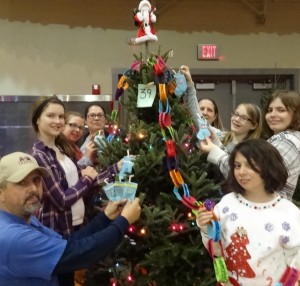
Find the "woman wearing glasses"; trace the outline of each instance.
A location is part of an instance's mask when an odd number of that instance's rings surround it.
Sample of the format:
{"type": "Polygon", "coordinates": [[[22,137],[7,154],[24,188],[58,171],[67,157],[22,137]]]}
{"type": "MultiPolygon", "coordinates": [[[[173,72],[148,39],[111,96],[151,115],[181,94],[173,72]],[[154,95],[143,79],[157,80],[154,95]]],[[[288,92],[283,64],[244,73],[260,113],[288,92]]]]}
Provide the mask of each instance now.
{"type": "MultiPolygon", "coordinates": [[[[231,121],[231,127],[229,132],[225,132],[215,128],[209,128],[214,135],[212,136],[214,140],[209,146],[207,145],[201,144],[201,148],[204,153],[208,153],[207,161],[217,166],[219,161],[219,156],[228,156],[237,144],[245,140],[261,138],[260,137],[262,130],[262,115],[259,107],[254,104],[248,103],[242,103],[237,106],[236,110],[232,112],[231,121]]],[[[198,109],[196,92],[188,66],[181,66],[180,72],[184,74],[188,85],[187,91],[183,98],[190,112],[194,122],[196,124],[198,117],[202,115],[206,118],[208,122],[212,125],[208,117],[202,112],[200,104],[198,109]]],[[[223,175],[226,176],[227,172],[227,166],[219,166],[220,170],[217,170],[209,165],[207,167],[208,173],[213,173],[210,177],[217,183],[223,180],[223,175]],[[221,170],[222,174],[218,174],[221,170]]]]}
{"type": "Polygon", "coordinates": [[[231,130],[225,135],[223,143],[222,141],[221,143],[217,136],[213,134],[211,138],[213,142],[208,138],[201,142],[201,149],[204,153],[208,153],[207,158],[208,162],[212,163],[218,166],[223,175],[223,176],[227,177],[228,171],[228,158],[235,146],[239,143],[249,139],[256,139],[260,138],[262,130],[262,114],[260,109],[257,105],[249,103],[242,103],[237,106],[235,111],[231,115],[231,130]]]}
{"type": "Polygon", "coordinates": [[[259,107],[254,104],[248,103],[242,103],[237,106],[235,111],[231,115],[231,130],[225,134],[223,142],[220,141],[219,137],[214,134],[212,136],[213,142],[210,141],[211,144],[204,144],[205,140],[201,142],[201,149],[204,153],[208,153],[207,160],[210,163],[215,166],[218,166],[219,170],[214,172],[218,179],[213,179],[215,183],[221,182],[227,176],[228,170],[228,165],[227,163],[229,156],[237,144],[238,144],[249,139],[259,139],[262,131],[262,115],[259,107]]]}
{"type": "MultiPolygon", "coordinates": [[[[85,108],[84,117],[86,125],[87,125],[88,131],[87,133],[83,135],[82,142],[78,143],[82,152],[85,153],[87,148],[89,144],[93,143],[94,137],[97,131],[98,133],[99,131],[99,135],[104,137],[105,135],[104,128],[105,130],[106,118],[106,114],[105,110],[100,104],[93,102],[92,102],[85,108]]],[[[97,165],[96,152],[94,152],[93,155],[92,160],[95,165],[97,165]]]]}
{"type": "Polygon", "coordinates": [[[260,137],[262,130],[262,115],[260,109],[257,105],[249,103],[242,103],[237,106],[235,111],[231,113],[231,131],[226,134],[223,141],[223,144],[228,153],[231,153],[235,146],[239,143],[246,140],[251,139],[256,139],[260,137]]]}
{"type": "Polygon", "coordinates": [[[94,155],[97,148],[91,140],[86,143],[85,148],[85,152],[84,154],[76,144],[82,137],[85,129],[85,121],[81,114],[75,111],[70,111],[65,114],[65,125],[62,131],[63,134],[69,142],[73,149],[73,153],[72,158],[76,161],[78,165],[82,167],[89,166],[93,166],[92,160],[94,155]]]}
{"type": "MultiPolygon", "coordinates": [[[[300,98],[299,94],[293,91],[276,91],[270,96],[266,105],[265,117],[268,127],[273,134],[267,141],[277,148],[283,159],[288,173],[288,178],[285,186],[280,193],[284,197],[290,200],[292,200],[297,184],[297,181],[300,174],[300,98]]],[[[211,139],[207,138],[201,142],[201,149],[209,153],[208,160],[213,163],[218,165],[225,177],[228,173],[228,161],[229,155],[212,143],[211,139]]]]}

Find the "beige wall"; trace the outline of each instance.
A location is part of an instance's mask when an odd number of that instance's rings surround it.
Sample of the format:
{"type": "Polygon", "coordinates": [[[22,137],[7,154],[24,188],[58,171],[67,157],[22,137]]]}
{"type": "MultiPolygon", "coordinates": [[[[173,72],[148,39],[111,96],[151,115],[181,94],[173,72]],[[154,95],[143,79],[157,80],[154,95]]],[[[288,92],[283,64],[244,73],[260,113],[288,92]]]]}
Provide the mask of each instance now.
{"type": "MultiPolygon", "coordinates": [[[[102,93],[113,93],[112,76],[112,69],[128,68],[133,60],[132,53],[144,52],[144,47],[131,46],[127,45],[127,39],[135,36],[136,32],[132,17],[132,9],[138,6],[139,1],[117,0],[39,1],[8,1],[0,0],[0,95],[80,94],[89,94],[93,83],[101,83],[102,93]]],[[[157,44],[150,44],[150,50],[156,52],[160,44],[162,52],[174,49],[174,57],[168,60],[168,64],[176,69],[183,63],[195,69],[268,68],[300,68],[300,1],[270,1],[265,24],[258,23],[255,13],[240,1],[220,0],[200,1],[192,0],[162,2],[161,6],[157,6],[158,21],[155,27],[159,40],[157,44]],[[196,48],[198,43],[213,43],[219,45],[224,61],[202,62],[197,60],[196,48]]],[[[262,1],[249,1],[256,7],[260,7],[262,1]]]]}

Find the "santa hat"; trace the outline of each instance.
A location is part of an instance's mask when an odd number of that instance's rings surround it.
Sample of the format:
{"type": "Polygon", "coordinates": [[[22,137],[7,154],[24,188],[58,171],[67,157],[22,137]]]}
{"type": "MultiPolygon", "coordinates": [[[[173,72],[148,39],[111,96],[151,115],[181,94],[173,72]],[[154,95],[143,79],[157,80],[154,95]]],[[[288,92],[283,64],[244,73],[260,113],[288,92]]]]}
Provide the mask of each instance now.
{"type": "Polygon", "coordinates": [[[146,0],[142,0],[139,5],[138,9],[141,10],[144,6],[148,6],[149,8],[149,10],[151,10],[151,6],[150,2],[146,0]]]}

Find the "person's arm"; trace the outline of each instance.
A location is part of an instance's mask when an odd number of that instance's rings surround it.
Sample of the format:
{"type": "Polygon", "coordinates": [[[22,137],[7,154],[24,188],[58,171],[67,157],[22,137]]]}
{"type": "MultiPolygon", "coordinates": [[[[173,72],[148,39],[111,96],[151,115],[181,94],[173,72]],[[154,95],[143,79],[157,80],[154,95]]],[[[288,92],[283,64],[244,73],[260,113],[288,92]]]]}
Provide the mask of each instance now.
{"type": "Polygon", "coordinates": [[[190,85],[189,83],[186,92],[183,96],[183,100],[187,107],[192,118],[193,122],[197,129],[198,131],[199,129],[199,120],[198,122],[199,116],[202,116],[202,114],[199,108],[198,100],[197,99],[196,94],[196,90],[194,86],[194,85],[193,81],[190,85]]]}
{"type": "Polygon", "coordinates": [[[197,130],[199,130],[199,121],[198,123],[199,116],[202,116],[202,112],[200,110],[196,94],[196,90],[188,67],[184,65],[180,67],[180,72],[185,76],[187,84],[187,89],[182,98],[188,109],[193,121],[195,126],[196,126],[197,130]]]}
{"type": "MultiPolygon", "coordinates": [[[[180,72],[184,74],[187,82],[187,89],[183,96],[183,101],[187,107],[192,118],[194,124],[197,129],[198,131],[200,127],[199,122],[199,118],[203,116],[199,106],[199,103],[197,97],[197,93],[188,67],[186,66],[182,66],[181,65],[180,72]]],[[[223,139],[224,135],[222,131],[212,126],[210,126],[210,130],[211,128],[216,134],[219,139],[223,139]]]]}
{"type": "Polygon", "coordinates": [[[55,274],[69,272],[77,269],[89,267],[93,264],[104,258],[114,250],[118,246],[122,239],[126,230],[128,229],[129,225],[127,220],[121,216],[116,219],[105,228],[90,235],[83,237],[84,232],[88,233],[94,231],[98,223],[100,227],[106,224],[105,221],[97,222],[104,214],[100,213],[97,217],[96,222],[91,227],[91,229],[87,228],[80,232],[81,239],[76,239],[76,235],[69,238],[65,249],[54,270],[55,274]]]}
{"type": "Polygon", "coordinates": [[[121,241],[125,232],[131,223],[135,222],[139,217],[141,209],[139,203],[139,199],[137,198],[132,202],[127,201],[127,202],[121,211],[120,208],[120,202],[110,202],[105,209],[104,213],[101,213],[84,228],[78,232],[75,232],[68,240],[65,250],[54,271],[56,273],[62,273],[71,271],[82,268],[88,267],[104,258],[113,251],[114,251],[121,241]]]}
{"type": "Polygon", "coordinates": [[[56,159],[52,156],[46,156],[46,154],[42,152],[35,152],[32,154],[37,161],[39,165],[46,168],[49,172],[49,176],[43,178],[44,186],[44,195],[50,199],[52,203],[58,210],[63,211],[70,208],[75,202],[85,194],[92,185],[93,181],[90,177],[86,176],[80,177],[77,183],[73,187],[68,187],[63,171],[56,159]]]}
{"type": "Polygon", "coordinates": [[[77,161],[77,165],[81,168],[84,168],[88,166],[92,166],[93,164],[92,160],[90,160],[87,156],[83,155],[82,158],[77,161]]]}
{"type": "Polygon", "coordinates": [[[93,186],[102,186],[104,182],[105,179],[110,179],[114,178],[117,173],[119,172],[118,163],[116,163],[110,166],[106,169],[102,171],[102,172],[98,174],[96,179],[93,183],[93,186]]]}
{"type": "Polygon", "coordinates": [[[85,144],[85,151],[84,153],[79,149],[82,154],[83,154],[82,158],[81,158],[77,161],[77,165],[82,168],[89,166],[93,166],[93,157],[96,153],[97,147],[94,143],[91,138],[93,138],[94,137],[89,137],[89,141],[85,144]]]}
{"type": "Polygon", "coordinates": [[[273,136],[268,140],[279,152],[283,159],[285,165],[288,172],[288,178],[286,184],[283,189],[279,193],[284,197],[291,201],[296,187],[298,178],[300,174],[300,169],[299,160],[300,156],[299,151],[297,148],[297,143],[300,147],[300,141],[296,137],[291,134],[281,134],[283,135],[278,134],[278,135],[273,136]],[[293,144],[292,140],[296,140],[293,144]]]}
{"type": "MultiPolygon", "coordinates": [[[[216,206],[213,211],[209,211],[204,207],[202,207],[198,209],[198,215],[196,219],[196,223],[199,228],[200,228],[202,239],[202,241],[206,249],[209,251],[209,242],[210,238],[208,234],[208,229],[209,225],[214,217],[213,212],[215,213],[217,210],[216,206]]],[[[219,242],[213,242],[212,244],[214,251],[213,255],[218,256],[222,256],[222,253],[219,242]]]]}
{"type": "Polygon", "coordinates": [[[229,167],[228,163],[230,155],[212,142],[209,138],[204,139],[206,140],[201,141],[201,149],[204,153],[208,153],[207,160],[209,162],[218,166],[221,172],[224,176],[225,177],[227,177],[229,172],[229,167]]]}

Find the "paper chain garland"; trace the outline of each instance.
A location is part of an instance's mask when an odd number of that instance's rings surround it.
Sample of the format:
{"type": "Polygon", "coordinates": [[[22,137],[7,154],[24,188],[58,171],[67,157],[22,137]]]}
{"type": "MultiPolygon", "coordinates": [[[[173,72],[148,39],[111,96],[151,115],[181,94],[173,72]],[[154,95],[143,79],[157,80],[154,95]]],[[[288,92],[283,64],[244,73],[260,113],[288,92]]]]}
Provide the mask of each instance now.
{"type": "MultiPolygon", "coordinates": [[[[147,64],[151,64],[157,81],[159,96],[159,111],[158,122],[161,129],[161,133],[165,142],[167,161],[167,165],[170,177],[174,185],[173,192],[178,200],[190,209],[191,209],[195,216],[197,216],[199,207],[204,206],[208,210],[212,210],[214,206],[214,202],[207,200],[203,203],[191,196],[187,185],[178,169],[179,164],[176,152],[176,145],[174,135],[174,130],[172,126],[171,113],[171,109],[167,95],[167,88],[169,93],[174,94],[179,97],[186,91],[187,85],[184,75],[179,72],[172,77],[172,72],[167,67],[164,61],[161,57],[157,57],[156,60],[151,61],[147,60],[147,64]],[[182,190],[182,195],[180,194],[180,190],[182,190]]],[[[127,76],[135,72],[139,72],[141,62],[136,61],[131,65],[132,69],[125,72],[119,81],[115,95],[115,100],[118,100],[119,98],[129,86],[126,80],[127,76]]],[[[228,281],[228,276],[225,261],[223,257],[215,257],[212,254],[217,281],[222,283],[228,281]]],[[[220,239],[221,231],[221,227],[215,214],[209,228],[209,233],[211,244],[211,250],[213,253],[213,242],[217,242],[221,245],[220,239]]],[[[197,135],[198,138],[203,140],[203,136],[209,136],[208,124],[204,118],[199,116],[199,122],[202,127],[199,131],[197,135]]]]}
{"type": "MultiPolygon", "coordinates": [[[[183,204],[192,210],[195,216],[197,216],[199,207],[203,206],[208,210],[212,210],[215,203],[208,199],[204,203],[191,196],[187,185],[178,169],[179,164],[176,152],[176,145],[174,137],[174,130],[171,124],[171,108],[167,96],[167,89],[170,94],[174,94],[180,97],[186,90],[186,84],[185,77],[179,72],[172,77],[172,72],[168,69],[162,57],[156,55],[156,60],[147,59],[147,64],[153,66],[153,71],[156,76],[156,84],[158,85],[159,97],[159,115],[158,120],[165,143],[167,160],[167,165],[170,177],[174,185],[173,192],[177,199],[183,204]],[[182,190],[183,195],[180,194],[179,190],[182,190]],[[166,132],[168,132],[168,137],[166,132]]],[[[223,246],[220,240],[221,234],[221,226],[217,217],[213,213],[213,218],[208,228],[208,237],[209,235],[208,249],[213,261],[216,278],[219,286],[230,281],[231,285],[239,286],[238,282],[228,276],[228,272],[225,261],[224,256],[223,246]],[[218,245],[222,254],[221,256],[215,256],[215,246],[218,245]]],[[[131,69],[125,72],[119,81],[115,95],[115,101],[118,101],[119,98],[129,86],[126,80],[128,76],[140,71],[140,67],[143,62],[137,60],[132,64],[131,69]]],[[[279,283],[274,284],[274,286],[294,286],[299,279],[300,271],[288,266],[279,283]]],[[[210,136],[209,125],[203,116],[199,116],[199,124],[200,128],[197,134],[198,139],[202,140],[208,136],[210,136]]]]}

